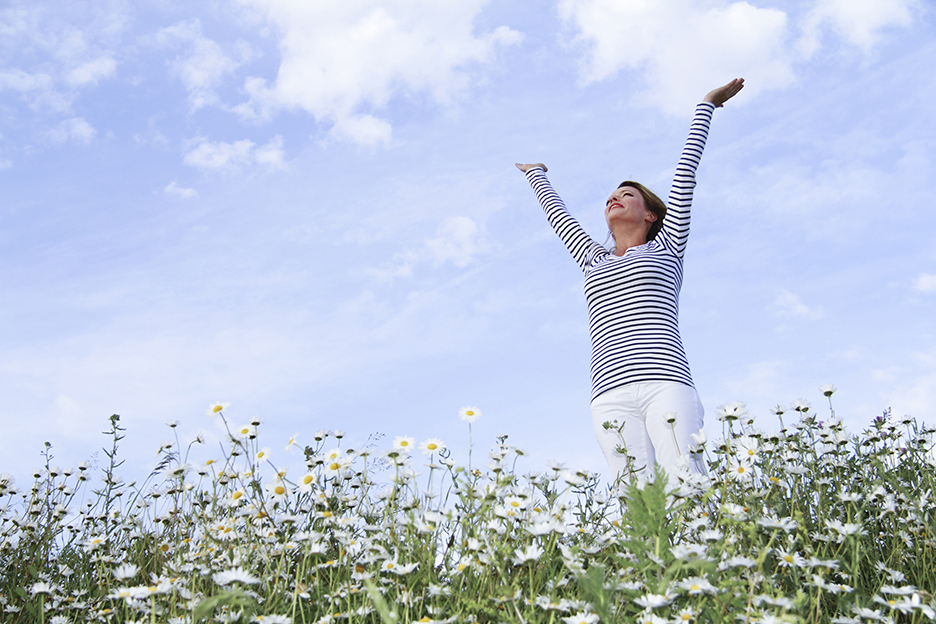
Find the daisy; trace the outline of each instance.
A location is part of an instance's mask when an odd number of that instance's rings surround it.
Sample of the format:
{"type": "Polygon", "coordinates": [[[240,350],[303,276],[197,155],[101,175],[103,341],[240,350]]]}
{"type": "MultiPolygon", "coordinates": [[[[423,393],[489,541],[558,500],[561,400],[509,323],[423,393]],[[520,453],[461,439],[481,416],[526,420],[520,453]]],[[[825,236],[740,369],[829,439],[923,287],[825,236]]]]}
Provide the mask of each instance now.
{"type": "Polygon", "coordinates": [[[811,407],[809,402],[804,399],[798,399],[793,401],[790,406],[794,411],[798,411],[802,413],[807,413],[811,407]]]}
{"type": "Polygon", "coordinates": [[[415,441],[414,438],[407,436],[399,436],[395,438],[393,444],[393,448],[398,451],[409,451],[413,449],[415,445],[415,441]]]}
{"type": "Polygon", "coordinates": [[[588,613],[583,611],[572,616],[562,617],[561,620],[567,624],[596,624],[599,620],[599,615],[592,613],[588,613]]]}
{"type": "Polygon", "coordinates": [[[274,502],[281,502],[289,495],[289,489],[287,483],[282,479],[278,478],[265,485],[265,487],[274,502]]]}
{"type": "Polygon", "coordinates": [[[212,416],[216,414],[229,407],[231,403],[222,403],[218,402],[210,405],[206,413],[207,415],[212,416]]]}
{"type": "Polygon", "coordinates": [[[233,437],[238,440],[243,440],[248,438],[252,439],[256,437],[256,427],[249,423],[232,430],[233,437]]]}
{"type": "Polygon", "coordinates": [[[646,609],[651,609],[665,606],[671,603],[673,597],[669,595],[662,595],[649,593],[635,599],[634,600],[635,603],[646,609]]]}
{"type": "Polygon", "coordinates": [[[758,439],[747,435],[742,435],[732,441],[734,448],[735,454],[740,461],[744,461],[750,463],[756,462],[758,458],[758,447],[759,443],[758,439]]]}
{"type": "Polygon", "coordinates": [[[758,525],[768,528],[775,528],[790,532],[796,529],[799,524],[791,518],[785,518],[765,517],[759,519],[756,521],[758,525]]]}
{"type": "Polygon", "coordinates": [[[561,477],[564,481],[570,485],[575,486],[581,486],[587,481],[580,471],[565,470],[561,472],[561,477]]]}
{"type": "Polygon", "coordinates": [[[680,581],[678,584],[679,587],[685,590],[691,595],[699,595],[703,593],[709,593],[713,594],[717,592],[717,590],[705,577],[693,577],[680,581]]]}
{"type": "Polygon", "coordinates": [[[299,481],[298,488],[301,493],[306,493],[310,492],[314,489],[315,483],[315,475],[310,472],[303,476],[299,481]]]}
{"type": "Polygon", "coordinates": [[[805,567],[807,562],[802,556],[795,552],[791,553],[777,548],[776,555],[779,565],[783,567],[794,567],[801,568],[805,567]]]}
{"type": "Polygon", "coordinates": [[[527,562],[537,561],[545,552],[542,548],[535,544],[532,544],[525,549],[527,550],[520,549],[516,549],[513,561],[515,565],[521,565],[527,562]]]}
{"type": "Polygon", "coordinates": [[[261,583],[260,579],[256,577],[239,567],[236,567],[228,570],[216,573],[212,577],[215,582],[220,585],[228,585],[233,583],[254,584],[261,583]]]}
{"type": "Polygon", "coordinates": [[[441,452],[446,449],[445,443],[439,439],[435,438],[432,438],[422,443],[419,448],[424,454],[429,455],[441,452]]]}
{"type": "Polygon", "coordinates": [[[736,420],[742,416],[747,412],[745,404],[739,401],[725,404],[718,407],[716,412],[716,416],[719,421],[731,421],[736,420]]]}
{"type": "Polygon", "coordinates": [[[42,594],[52,594],[54,589],[53,585],[43,582],[37,582],[32,585],[29,592],[33,595],[42,594]]]}
{"type": "Polygon", "coordinates": [[[753,476],[754,472],[752,467],[745,461],[741,460],[741,461],[734,462],[729,466],[728,473],[731,478],[739,481],[748,479],[753,476]]]}
{"type": "Polygon", "coordinates": [[[131,579],[138,573],[139,569],[136,565],[130,564],[124,564],[117,567],[113,572],[114,579],[119,581],[131,579]]]}
{"type": "Polygon", "coordinates": [[[459,415],[461,419],[471,423],[475,422],[481,415],[481,411],[474,407],[464,407],[460,410],[459,415]]]}
{"type": "Polygon", "coordinates": [[[504,506],[511,510],[515,510],[517,511],[525,509],[527,506],[527,502],[523,499],[516,496],[509,496],[504,499],[504,506]]]}

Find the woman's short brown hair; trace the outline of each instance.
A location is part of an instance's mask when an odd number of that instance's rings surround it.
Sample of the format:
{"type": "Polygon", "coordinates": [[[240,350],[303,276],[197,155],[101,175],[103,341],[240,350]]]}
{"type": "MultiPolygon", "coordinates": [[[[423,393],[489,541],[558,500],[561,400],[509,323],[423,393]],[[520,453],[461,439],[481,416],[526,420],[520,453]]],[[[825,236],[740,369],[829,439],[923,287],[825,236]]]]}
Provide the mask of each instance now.
{"type": "Polygon", "coordinates": [[[657,219],[652,224],[647,235],[647,241],[654,240],[662,227],[667,211],[667,205],[658,196],[640,183],[632,181],[625,181],[620,184],[618,188],[627,187],[634,188],[641,193],[646,207],[649,211],[656,215],[657,219]]]}

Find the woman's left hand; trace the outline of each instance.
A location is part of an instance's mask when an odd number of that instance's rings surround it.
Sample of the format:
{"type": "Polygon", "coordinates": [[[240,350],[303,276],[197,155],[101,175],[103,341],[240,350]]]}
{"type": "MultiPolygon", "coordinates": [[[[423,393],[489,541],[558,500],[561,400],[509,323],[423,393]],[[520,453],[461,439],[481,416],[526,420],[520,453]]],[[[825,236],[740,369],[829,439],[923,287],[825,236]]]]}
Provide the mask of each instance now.
{"type": "Polygon", "coordinates": [[[724,103],[738,93],[744,86],[744,78],[737,78],[726,84],[711,91],[705,96],[704,101],[712,103],[717,107],[722,107],[724,103]]]}

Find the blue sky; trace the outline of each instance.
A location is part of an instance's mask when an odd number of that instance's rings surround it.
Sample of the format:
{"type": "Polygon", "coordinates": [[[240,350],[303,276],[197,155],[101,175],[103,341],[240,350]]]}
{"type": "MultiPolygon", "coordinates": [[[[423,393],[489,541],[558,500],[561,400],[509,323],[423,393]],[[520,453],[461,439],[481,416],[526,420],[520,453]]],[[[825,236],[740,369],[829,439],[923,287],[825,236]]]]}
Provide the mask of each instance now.
{"type": "Polygon", "coordinates": [[[203,431],[210,443],[198,456],[217,454],[218,424],[204,415],[209,403],[227,401],[232,422],[262,416],[262,440],[279,464],[296,463],[300,454],[281,449],[295,432],[303,444],[320,428],[346,430],[348,444],[360,447],[371,433],[443,438],[464,462],[468,428],[456,415],[465,404],[482,409],[473,434],[479,453],[503,433],[530,454],[528,469],[544,469],[547,457],[597,472],[605,467],[590,425],[587,328],[581,274],[550,228],[514,161],[543,162],[571,211],[595,237],[604,238],[602,203],[621,179],[636,179],[666,194],[695,102],[734,76],[746,77],[746,90],[716,113],[699,176],[681,305],[682,336],[713,435],[717,405],[744,400],[766,430],[777,428],[769,408],[804,397],[825,414],[819,385],[834,382],[836,412],[855,431],[886,408],[936,421],[936,315],[935,176],[936,34],[933,5],[917,0],[702,1],[561,0],[554,2],[397,0],[311,3],[301,0],[44,2],[9,2],[0,12],[0,255],[1,470],[23,477],[38,463],[43,441],[49,440],[61,465],[75,464],[101,447],[108,414],[119,413],[129,430],[124,447],[130,473],[151,467],[158,443],[171,437],[165,421],[178,419],[183,440],[203,431]]]}

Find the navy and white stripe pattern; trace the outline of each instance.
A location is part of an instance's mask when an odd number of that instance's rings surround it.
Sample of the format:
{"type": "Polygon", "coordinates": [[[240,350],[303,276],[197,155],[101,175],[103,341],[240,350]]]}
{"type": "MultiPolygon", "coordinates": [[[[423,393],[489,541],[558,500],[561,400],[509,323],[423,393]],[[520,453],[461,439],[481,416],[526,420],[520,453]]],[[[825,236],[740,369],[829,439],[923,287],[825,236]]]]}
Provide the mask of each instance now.
{"type": "Polygon", "coordinates": [[[705,145],[714,105],[703,102],[697,106],[686,144],[680,157],[668,199],[668,211],[661,230],[653,241],[629,249],[622,257],[617,257],[588,235],[569,213],[540,168],[531,169],[526,174],[552,226],[584,272],[592,352],[591,366],[592,400],[604,392],[630,383],[649,381],[675,381],[692,387],[693,381],[678,329],[678,302],[683,274],[683,258],[689,232],[691,203],[695,184],[695,174],[705,145]]]}

